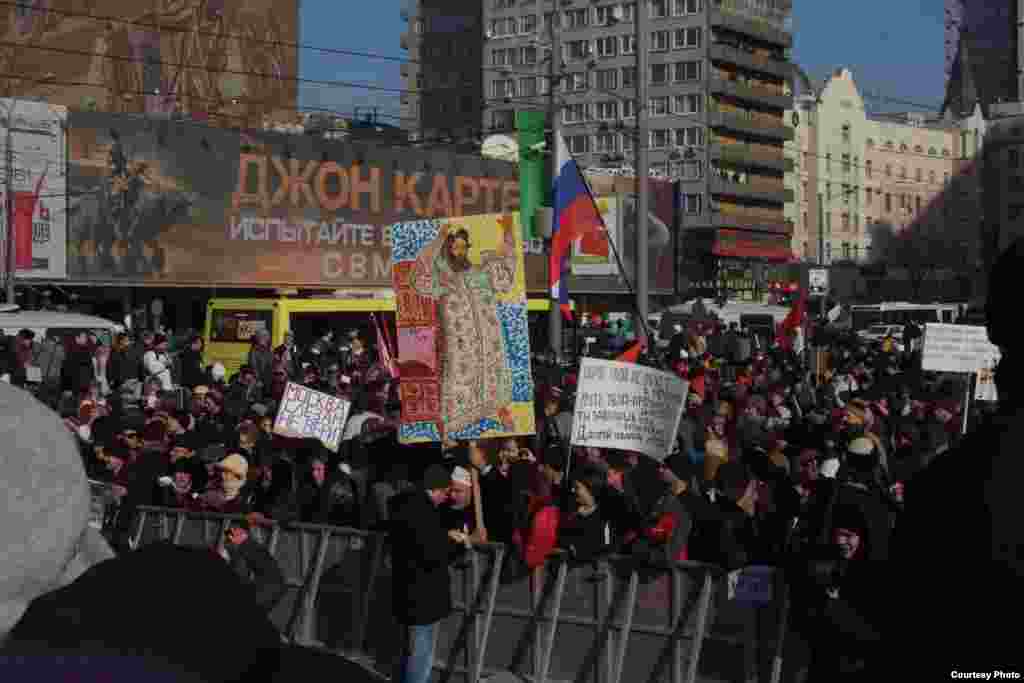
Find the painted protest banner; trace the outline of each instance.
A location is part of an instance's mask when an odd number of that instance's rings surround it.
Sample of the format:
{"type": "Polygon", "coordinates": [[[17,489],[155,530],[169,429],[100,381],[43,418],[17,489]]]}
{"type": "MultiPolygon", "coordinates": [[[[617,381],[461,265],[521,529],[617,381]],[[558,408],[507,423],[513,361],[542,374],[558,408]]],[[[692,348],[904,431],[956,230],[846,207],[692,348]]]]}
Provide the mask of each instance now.
{"type": "Polygon", "coordinates": [[[523,246],[516,214],[490,215],[400,223],[392,226],[393,286],[396,298],[401,407],[400,441],[405,444],[535,434],[523,246]]]}
{"type": "Polygon", "coordinates": [[[986,328],[981,326],[942,324],[929,323],[925,325],[922,359],[922,369],[928,371],[958,373],[976,373],[980,370],[997,362],[1000,356],[1000,350],[989,341],[986,328]]]}
{"type": "Polygon", "coordinates": [[[643,453],[662,462],[672,450],[688,392],[688,383],[673,374],[635,364],[589,358],[584,358],[581,364],[572,431],[572,445],[618,449],[643,453]]]}
{"type": "Polygon", "coordinates": [[[339,446],[351,405],[349,401],[314,390],[301,385],[289,382],[284,392],[274,425],[273,433],[292,438],[315,438],[333,452],[338,452],[339,446]]]}

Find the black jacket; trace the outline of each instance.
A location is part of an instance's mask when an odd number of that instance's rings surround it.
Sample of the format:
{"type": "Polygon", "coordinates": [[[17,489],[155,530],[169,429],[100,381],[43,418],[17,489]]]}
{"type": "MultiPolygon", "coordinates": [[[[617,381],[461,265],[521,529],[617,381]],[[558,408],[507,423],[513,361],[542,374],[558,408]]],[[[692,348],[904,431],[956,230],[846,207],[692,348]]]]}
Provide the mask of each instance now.
{"type": "Polygon", "coordinates": [[[270,612],[282,598],[287,589],[284,576],[277,562],[261,543],[250,537],[243,543],[237,546],[229,544],[226,548],[229,558],[229,565],[243,581],[253,591],[257,605],[266,612],[270,612]]]}
{"type": "Polygon", "coordinates": [[[206,384],[207,378],[202,365],[202,357],[200,353],[188,348],[181,353],[179,357],[180,369],[180,385],[191,389],[201,385],[206,384]]]}
{"type": "Polygon", "coordinates": [[[421,625],[435,623],[448,616],[452,608],[449,565],[463,550],[448,538],[448,529],[444,528],[442,513],[421,488],[396,495],[389,502],[393,590],[393,613],[398,622],[407,625],[421,625]]]}

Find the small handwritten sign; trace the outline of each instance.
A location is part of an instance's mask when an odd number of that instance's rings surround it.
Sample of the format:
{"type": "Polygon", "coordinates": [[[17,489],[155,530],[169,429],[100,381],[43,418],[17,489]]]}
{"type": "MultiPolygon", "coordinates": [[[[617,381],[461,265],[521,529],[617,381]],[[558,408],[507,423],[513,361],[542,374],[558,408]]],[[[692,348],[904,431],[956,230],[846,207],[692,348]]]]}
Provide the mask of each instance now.
{"type": "Polygon", "coordinates": [[[314,390],[295,383],[288,383],[286,387],[274,425],[273,433],[292,438],[315,438],[333,452],[338,452],[342,434],[347,421],[351,405],[349,401],[314,390]]]}
{"type": "Polygon", "coordinates": [[[766,566],[751,566],[728,573],[728,599],[744,604],[765,606],[773,601],[774,568],[766,566]]]}
{"type": "Polygon", "coordinates": [[[572,444],[578,446],[621,449],[645,454],[659,461],[664,460],[672,450],[688,391],[688,383],[673,374],[635,364],[589,358],[584,358],[581,364],[572,431],[572,444]]]}
{"type": "Polygon", "coordinates": [[[922,357],[922,369],[928,371],[958,373],[975,373],[987,367],[991,367],[1000,357],[1000,350],[989,341],[986,328],[982,326],[939,324],[928,323],[925,327],[922,357]]]}

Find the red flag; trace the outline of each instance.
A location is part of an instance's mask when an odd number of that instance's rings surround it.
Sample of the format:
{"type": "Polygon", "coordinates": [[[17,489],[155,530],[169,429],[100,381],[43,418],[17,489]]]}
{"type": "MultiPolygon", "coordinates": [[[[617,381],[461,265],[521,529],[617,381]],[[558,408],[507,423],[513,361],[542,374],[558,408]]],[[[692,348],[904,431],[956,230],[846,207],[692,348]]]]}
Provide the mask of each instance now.
{"type": "Polygon", "coordinates": [[[377,331],[377,338],[378,352],[381,363],[392,379],[398,378],[398,369],[392,355],[389,343],[382,329],[382,325],[375,315],[371,314],[377,331]]]}
{"type": "Polygon", "coordinates": [[[806,304],[805,291],[801,289],[798,296],[786,318],[779,324],[777,334],[781,347],[788,351],[792,350],[793,344],[793,340],[797,330],[803,325],[806,313],[806,304]]]}
{"type": "Polygon", "coordinates": [[[644,351],[644,346],[642,342],[637,342],[631,347],[615,359],[619,362],[623,362],[634,363],[638,362],[640,355],[644,351]]]}

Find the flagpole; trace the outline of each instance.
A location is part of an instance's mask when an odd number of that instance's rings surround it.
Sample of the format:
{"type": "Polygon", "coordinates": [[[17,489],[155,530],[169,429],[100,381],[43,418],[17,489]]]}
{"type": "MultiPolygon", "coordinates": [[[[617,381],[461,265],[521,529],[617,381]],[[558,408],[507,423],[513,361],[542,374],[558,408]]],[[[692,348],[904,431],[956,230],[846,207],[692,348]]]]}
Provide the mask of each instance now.
{"type": "MultiPolygon", "coordinates": [[[[558,151],[561,133],[561,119],[556,92],[561,81],[560,15],[555,0],[552,0],[553,10],[551,16],[551,53],[549,65],[548,102],[549,117],[552,134],[552,148],[550,152],[551,173],[550,177],[553,186],[560,173],[558,151]]],[[[558,300],[549,292],[550,299],[549,320],[549,346],[557,366],[560,362],[562,354],[562,313],[558,300]]],[[[551,196],[552,221],[558,221],[556,206],[558,198],[551,196]]],[[[560,287],[565,287],[568,283],[560,282],[560,287]]],[[[550,281],[554,274],[550,274],[550,281]]]]}

